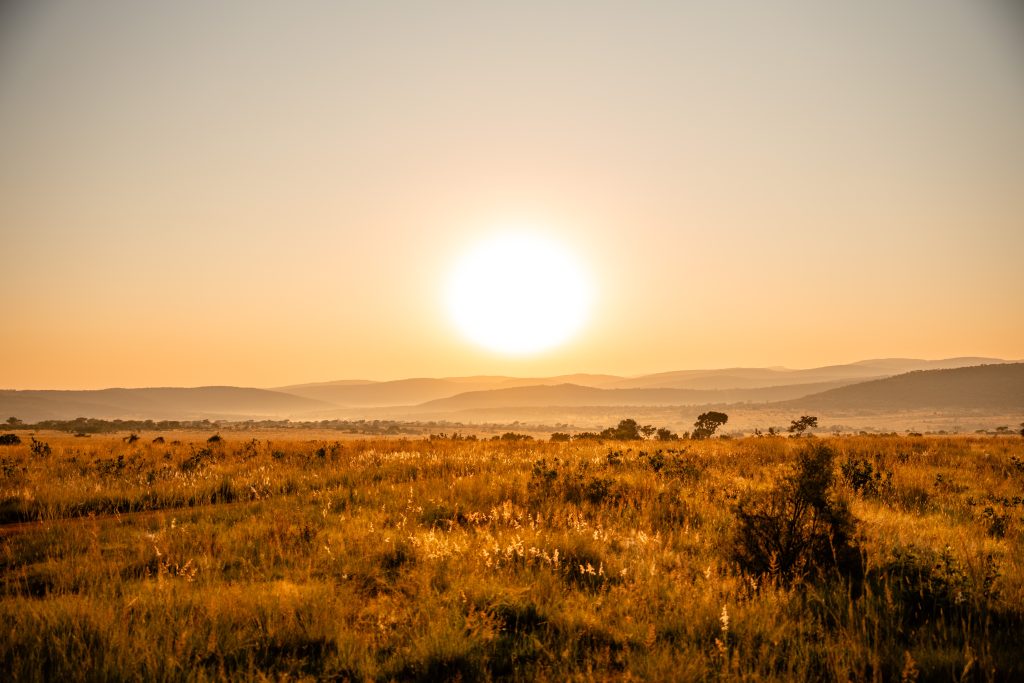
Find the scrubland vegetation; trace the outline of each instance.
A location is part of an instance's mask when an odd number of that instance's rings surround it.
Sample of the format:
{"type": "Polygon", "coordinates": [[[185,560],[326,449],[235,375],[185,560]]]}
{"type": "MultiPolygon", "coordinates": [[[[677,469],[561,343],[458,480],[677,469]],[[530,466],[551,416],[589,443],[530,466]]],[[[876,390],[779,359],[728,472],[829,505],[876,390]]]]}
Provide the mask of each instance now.
{"type": "Polygon", "coordinates": [[[145,433],[138,439],[36,435],[0,449],[0,669],[16,680],[330,679],[335,680],[1021,680],[1024,676],[1024,563],[1021,504],[1024,493],[1024,441],[1018,437],[924,437],[756,438],[671,441],[376,439],[324,442],[167,437],[161,444],[145,433]]]}

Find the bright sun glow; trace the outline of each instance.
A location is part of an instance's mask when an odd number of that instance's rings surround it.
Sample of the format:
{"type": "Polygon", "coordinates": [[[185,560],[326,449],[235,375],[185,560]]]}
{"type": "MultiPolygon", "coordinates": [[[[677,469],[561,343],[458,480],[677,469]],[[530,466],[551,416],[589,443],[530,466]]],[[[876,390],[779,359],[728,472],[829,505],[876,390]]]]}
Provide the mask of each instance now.
{"type": "Polygon", "coordinates": [[[586,318],[591,297],[588,282],[578,262],[568,250],[547,239],[527,233],[510,233],[484,241],[466,253],[458,263],[449,283],[448,305],[455,322],[462,333],[474,342],[496,351],[513,354],[529,354],[550,348],[566,341],[579,330],[586,318]]]}

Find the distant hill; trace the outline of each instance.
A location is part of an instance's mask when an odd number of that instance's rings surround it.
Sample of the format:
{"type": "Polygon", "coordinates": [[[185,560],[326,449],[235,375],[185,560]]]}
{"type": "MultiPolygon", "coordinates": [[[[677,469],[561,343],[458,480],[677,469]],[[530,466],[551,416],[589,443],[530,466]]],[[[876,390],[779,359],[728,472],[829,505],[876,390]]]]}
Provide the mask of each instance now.
{"type": "Polygon", "coordinates": [[[972,357],[962,357],[939,360],[903,359],[899,358],[866,360],[848,364],[806,369],[768,368],[735,368],[704,370],[689,370],[660,373],[633,378],[626,378],[605,386],[617,388],[669,388],[714,390],[719,389],[753,388],[824,382],[842,382],[849,383],[881,378],[916,370],[953,368],[1006,362],[999,359],[972,357]]]}
{"type": "Polygon", "coordinates": [[[335,407],[330,404],[284,393],[261,389],[219,386],[191,388],[146,388],[130,389],[118,388],[88,391],[0,390],[0,415],[17,417],[30,422],[52,419],[73,419],[77,417],[88,417],[106,419],[244,419],[251,419],[298,416],[313,411],[335,407]]]}
{"type": "Polygon", "coordinates": [[[884,379],[864,382],[805,396],[779,405],[834,411],[846,410],[899,411],[928,409],[965,411],[1024,412],[1024,363],[1006,363],[951,369],[915,371],[884,379]]]}
{"type": "Polygon", "coordinates": [[[646,407],[748,404],[754,405],[809,406],[899,411],[924,405],[966,410],[1013,409],[1024,401],[1024,390],[1008,378],[1023,364],[980,358],[956,358],[934,361],[911,359],[879,359],[813,369],[745,368],[676,371],[631,378],[596,374],[578,374],[536,378],[481,376],[405,379],[391,381],[343,380],[270,389],[228,387],[109,389],[88,391],[0,390],[0,420],[11,415],[27,421],[84,417],[111,419],[307,419],[375,417],[397,415],[444,419],[447,414],[483,410],[552,408],[551,414],[586,407],[631,406],[646,407]],[[950,375],[935,375],[943,368],[965,366],[950,375]],[[899,374],[907,369],[917,371],[908,376],[899,374]]]}
{"type": "MultiPolygon", "coordinates": [[[[932,361],[916,359],[880,359],[809,369],[763,368],[735,368],[673,371],[628,378],[603,374],[577,374],[546,377],[521,378],[502,376],[479,376],[432,378],[414,378],[388,381],[348,380],[278,387],[273,390],[334,404],[339,407],[391,407],[415,405],[464,393],[536,386],[553,386],[564,384],[603,389],[683,389],[712,391],[742,389],[765,389],[785,386],[802,385],[815,391],[869,379],[876,379],[914,370],[947,368],[1004,362],[998,359],[966,357],[932,361]]],[[[738,401],[786,400],[802,394],[769,392],[764,395],[733,395],[723,400],[738,401]]],[[[703,400],[695,396],[684,400],[703,400]]]]}
{"type": "Polygon", "coordinates": [[[758,388],[751,389],[705,390],[661,388],[627,389],[603,389],[566,383],[552,386],[538,385],[462,393],[454,396],[427,402],[408,408],[412,412],[439,413],[487,408],[617,406],[658,406],[780,401],[813,393],[837,386],[837,383],[821,383],[758,388]]]}
{"type": "Polygon", "coordinates": [[[535,385],[551,385],[571,383],[589,386],[599,386],[623,379],[616,376],[577,374],[543,378],[518,378],[502,376],[484,376],[433,378],[415,378],[381,382],[344,380],[332,382],[281,387],[275,390],[298,396],[328,402],[340,407],[389,407],[414,405],[463,393],[535,385]]]}

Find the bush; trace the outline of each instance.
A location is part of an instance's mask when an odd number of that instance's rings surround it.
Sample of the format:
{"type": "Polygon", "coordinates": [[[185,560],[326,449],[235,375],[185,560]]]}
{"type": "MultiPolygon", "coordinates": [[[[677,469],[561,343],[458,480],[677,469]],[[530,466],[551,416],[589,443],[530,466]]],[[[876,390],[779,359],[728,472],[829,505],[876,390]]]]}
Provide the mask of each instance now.
{"type": "Polygon", "coordinates": [[[847,577],[862,576],[862,559],[855,539],[856,521],[844,503],[832,495],[834,451],[826,445],[816,443],[799,453],[795,471],[780,482],[767,494],[745,496],[737,507],[738,527],[734,549],[734,557],[744,571],[757,575],[769,575],[787,582],[804,578],[812,579],[833,571],[847,577]]]}
{"type": "Polygon", "coordinates": [[[33,455],[37,457],[44,458],[50,456],[52,453],[52,449],[48,443],[39,441],[32,437],[30,444],[30,449],[33,455]]]}
{"type": "Polygon", "coordinates": [[[512,432],[506,432],[499,437],[497,436],[492,437],[492,440],[496,440],[516,442],[523,441],[529,441],[533,440],[533,437],[529,435],[512,432]]]}
{"type": "Polygon", "coordinates": [[[997,538],[1004,538],[1007,532],[1009,519],[1009,514],[998,514],[992,506],[988,506],[983,509],[982,517],[986,520],[987,531],[990,536],[997,538]]]}
{"type": "Polygon", "coordinates": [[[206,447],[198,450],[193,450],[192,454],[185,460],[179,466],[182,472],[188,473],[196,471],[214,460],[214,453],[210,448],[206,447]]]}
{"type": "Polygon", "coordinates": [[[852,459],[843,463],[840,467],[842,477],[855,493],[866,496],[878,496],[883,490],[892,488],[892,471],[887,471],[884,479],[881,468],[876,469],[867,459],[852,459]]]}
{"type": "Polygon", "coordinates": [[[927,548],[909,547],[894,549],[891,557],[870,573],[869,581],[878,584],[873,589],[879,594],[892,595],[892,603],[898,610],[895,616],[898,622],[913,626],[950,615],[963,618],[970,612],[989,605],[999,597],[998,582],[1002,572],[999,563],[991,554],[984,558],[979,576],[974,576],[962,566],[948,546],[939,553],[927,548]]]}
{"type": "Polygon", "coordinates": [[[19,445],[21,441],[18,435],[11,433],[0,435],[0,445],[19,445]]]}

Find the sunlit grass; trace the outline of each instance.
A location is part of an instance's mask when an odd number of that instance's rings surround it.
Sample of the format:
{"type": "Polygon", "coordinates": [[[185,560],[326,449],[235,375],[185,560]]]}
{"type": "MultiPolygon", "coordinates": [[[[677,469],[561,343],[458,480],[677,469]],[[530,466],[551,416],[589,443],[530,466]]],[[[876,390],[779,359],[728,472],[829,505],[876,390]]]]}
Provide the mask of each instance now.
{"type": "Polygon", "coordinates": [[[1010,680],[1024,676],[1019,654],[1024,614],[1021,517],[1024,441],[1010,438],[846,437],[824,440],[837,451],[837,463],[859,457],[892,476],[876,492],[858,494],[838,475],[836,492],[859,518],[865,576],[790,583],[742,574],[733,560],[734,505],[747,491],[765,491],[787,474],[804,440],[776,438],[667,442],[455,442],[443,440],[259,441],[237,437],[224,442],[126,443],[118,438],[42,436],[53,452],[39,458],[25,445],[0,447],[0,668],[19,679],[204,679],[282,677],[364,680],[584,680],[829,679],[1010,680]]]}

